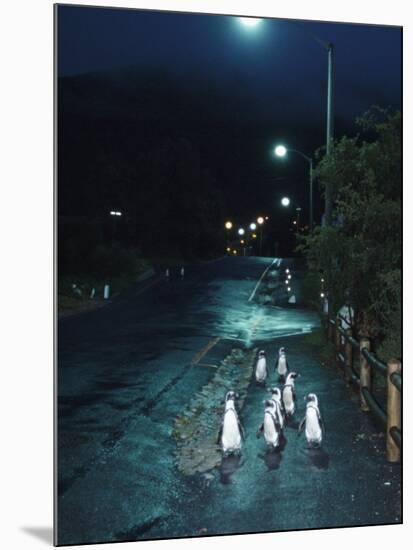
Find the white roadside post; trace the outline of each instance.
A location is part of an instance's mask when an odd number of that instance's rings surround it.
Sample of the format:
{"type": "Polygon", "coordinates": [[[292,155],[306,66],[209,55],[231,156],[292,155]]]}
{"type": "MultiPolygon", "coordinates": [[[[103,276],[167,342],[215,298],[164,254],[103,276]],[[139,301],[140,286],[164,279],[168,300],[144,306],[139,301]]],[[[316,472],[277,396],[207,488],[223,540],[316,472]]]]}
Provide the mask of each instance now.
{"type": "Polygon", "coordinates": [[[107,284],[105,285],[104,286],[104,300],[109,299],[110,291],[110,286],[111,285],[107,284]]]}

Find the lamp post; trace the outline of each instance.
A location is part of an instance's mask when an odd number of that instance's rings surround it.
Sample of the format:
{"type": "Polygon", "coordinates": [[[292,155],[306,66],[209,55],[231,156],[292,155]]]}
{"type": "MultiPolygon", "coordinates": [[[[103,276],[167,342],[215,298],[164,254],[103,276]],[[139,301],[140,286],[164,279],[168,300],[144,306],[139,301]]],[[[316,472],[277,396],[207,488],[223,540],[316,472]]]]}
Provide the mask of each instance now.
{"type": "Polygon", "coordinates": [[[257,219],[257,224],[259,225],[260,229],[260,246],[259,244],[260,257],[262,254],[262,242],[263,230],[264,218],[261,216],[260,215],[257,219]]]}
{"type": "MultiPolygon", "coordinates": [[[[289,20],[289,24],[293,24],[308,35],[324,49],[327,53],[328,60],[327,75],[327,95],[326,118],[326,152],[327,156],[331,154],[334,137],[334,52],[334,47],[333,43],[324,41],[316,35],[302,26],[299,22],[289,20]]],[[[325,195],[325,225],[331,225],[332,211],[332,193],[330,183],[326,182],[325,195]]],[[[252,18],[240,18],[241,22],[244,25],[251,27],[256,25],[256,23],[246,23],[243,19],[254,19],[252,18]]],[[[256,18],[257,23],[261,21],[256,18]]]]}
{"type": "Polygon", "coordinates": [[[311,232],[313,228],[313,163],[312,159],[300,151],[293,149],[287,148],[283,145],[276,146],[274,151],[276,156],[281,157],[285,157],[289,151],[298,154],[308,162],[309,166],[309,204],[310,220],[309,224],[311,232]]]}

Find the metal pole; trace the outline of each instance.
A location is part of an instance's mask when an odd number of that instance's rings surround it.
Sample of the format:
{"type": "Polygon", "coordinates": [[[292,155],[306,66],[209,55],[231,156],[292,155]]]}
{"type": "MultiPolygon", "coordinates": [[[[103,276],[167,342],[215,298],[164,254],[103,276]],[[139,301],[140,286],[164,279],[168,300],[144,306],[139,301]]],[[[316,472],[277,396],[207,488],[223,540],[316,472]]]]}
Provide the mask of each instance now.
{"type": "Polygon", "coordinates": [[[310,233],[313,229],[313,162],[311,158],[310,161],[310,233]]]}
{"type": "MultiPolygon", "coordinates": [[[[328,72],[327,95],[327,120],[326,143],[326,152],[328,156],[331,153],[334,136],[333,101],[333,93],[334,95],[333,84],[334,58],[334,46],[330,42],[328,45],[328,72]]],[[[332,199],[331,186],[329,182],[326,182],[325,197],[325,225],[331,225],[332,215],[332,199]]]]}

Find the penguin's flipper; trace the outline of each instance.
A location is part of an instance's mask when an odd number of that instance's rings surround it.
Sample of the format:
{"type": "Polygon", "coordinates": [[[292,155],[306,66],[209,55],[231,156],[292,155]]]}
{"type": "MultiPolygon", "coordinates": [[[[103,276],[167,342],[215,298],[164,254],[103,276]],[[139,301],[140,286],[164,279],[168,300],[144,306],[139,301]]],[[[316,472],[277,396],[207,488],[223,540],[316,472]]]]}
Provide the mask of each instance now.
{"type": "Polygon", "coordinates": [[[242,439],[245,440],[245,431],[238,417],[237,420],[238,426],[242,439]]]}
{"type": "Polygon", "coordinates": [[[219,444],[221,440],[223,429],[223,423],[221,423],[218,434],[216,442],[216,444],[219,444]]]}
{"type": "Polygon", "coordinates": [[[264,429],[264,423],[262,423],[260,427],[259,427],[257,431],[256,436],[258,438],[260,437],[264,429]]]}
{"type": "Polygon", "coordinates": [[[318,417],[321,429],[322,429],[324,435],[326,434],[326,430],[324,421],[319,410],[318,411],[318,417]]]}
{"type": "Polygon", "coordinates": [[[306,419],[306,416],[304,416],[304,417],[301,421],[298,428],[298,436],[300,435],[304,427],[306,419]]]}

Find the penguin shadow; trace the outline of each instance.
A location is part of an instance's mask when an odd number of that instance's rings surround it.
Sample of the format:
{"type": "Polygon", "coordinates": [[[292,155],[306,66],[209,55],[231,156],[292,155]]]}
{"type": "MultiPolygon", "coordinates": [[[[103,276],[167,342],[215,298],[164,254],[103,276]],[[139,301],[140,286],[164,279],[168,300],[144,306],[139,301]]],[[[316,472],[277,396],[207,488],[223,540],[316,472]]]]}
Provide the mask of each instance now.
{"type": "Polygon", "coordinates": [[[299,423],[294,417],[288,416],[285,419],[285,423],[287,427],[298,431],[299,423]]]}
{"type": "Polygon", "coordinates": [[[307,447],[307,453],[310,459],[312,466],[319,470],[327,470],[329,467],[330,458],[328,454],[322,447],[307,447]]]}
{"type": "Polygon", "coordinates": [[[231,454],[223,457],[222,461],[218,469],[220,476],[220,482],[225,485],[232,483],[231,479],[232,475],[244,464],[241,461],[241,455],[237,454],[231,454]]]}
{"type": "Polygon", "coordinates": [[[271,448],[267,448],[266,453],[259,453],[258,456],[260,459],[264,461],[268,470],[271,471],[279,469],[282,459],[282,455],[280,447],[276,449],[271,448]]]}

